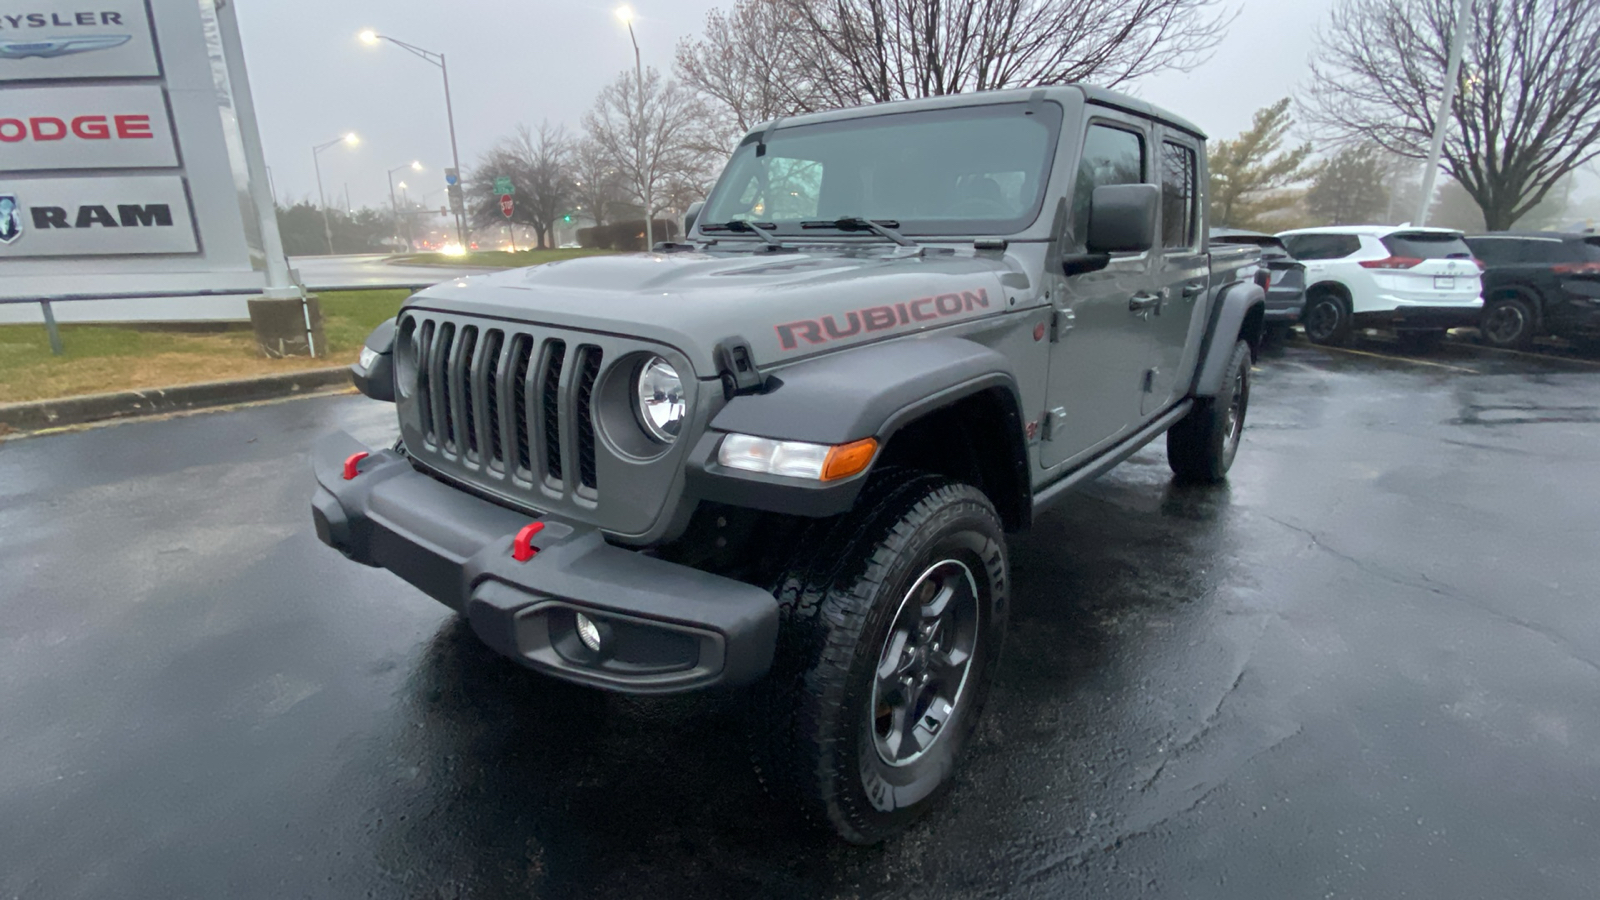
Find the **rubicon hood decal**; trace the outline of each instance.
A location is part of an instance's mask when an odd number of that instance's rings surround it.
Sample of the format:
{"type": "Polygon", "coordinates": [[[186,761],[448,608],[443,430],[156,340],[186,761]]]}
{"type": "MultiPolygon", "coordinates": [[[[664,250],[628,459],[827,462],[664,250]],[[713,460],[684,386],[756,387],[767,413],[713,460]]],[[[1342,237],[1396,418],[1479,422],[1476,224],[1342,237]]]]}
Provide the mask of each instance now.
{"type": "Polygon", "coordinates": [[[979,288],[974,291],[952,292],[906,302],[868,307],[837,316],[830,315],[775,325],[781,348],[786,351],[798,349],[801,341],[811,344],[821,344],[867,332],[886,331],[902,326],[970,313],[990,307],[987,290],[979,288]]]}

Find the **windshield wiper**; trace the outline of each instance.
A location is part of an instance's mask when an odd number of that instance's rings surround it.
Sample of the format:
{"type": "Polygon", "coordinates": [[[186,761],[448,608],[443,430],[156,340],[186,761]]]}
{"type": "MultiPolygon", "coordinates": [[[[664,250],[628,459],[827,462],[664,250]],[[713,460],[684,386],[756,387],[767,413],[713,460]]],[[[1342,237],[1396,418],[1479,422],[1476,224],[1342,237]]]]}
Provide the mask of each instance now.
{"type": "Polygon", "coordinates": [[[909,247],[916,247],[920,245],[896,231],[900,223],[894,220],[873,221],[863,217],[848,216],[832,220],[806,221],[801,222],[801,228],[831,228],[846,232],[859,231],[870,231],[899,245],[909,247]]]}
{"type": "Polygon", "coordinates": [[[765,229],[776,229],[776,224],[768,222],[751,222],[743,220],[735,220],[726,223],[716,224],[702,224],[700,227],[703,232],[716,231],[727,231],[739,233],[752,233],[769,246],[781,246],[781,242],[767,233],[765,229]]]}

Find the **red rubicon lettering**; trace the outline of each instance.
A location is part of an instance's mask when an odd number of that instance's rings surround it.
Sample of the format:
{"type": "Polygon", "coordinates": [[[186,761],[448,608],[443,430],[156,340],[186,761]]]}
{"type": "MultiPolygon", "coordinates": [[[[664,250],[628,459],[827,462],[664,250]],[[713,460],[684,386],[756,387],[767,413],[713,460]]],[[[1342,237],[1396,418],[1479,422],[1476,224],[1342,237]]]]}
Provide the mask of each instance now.
{"type": "Polygon", "coordinates": [[[795,321],[774,326],[782,350],[797,350],[802,343],[818,344],[902,325],[925,322],[988,308],[990,304],[986,289],[979,289],[922,298],[912,301],[870,307],[841,314],[832,314],[816,319],[795,321]]]}

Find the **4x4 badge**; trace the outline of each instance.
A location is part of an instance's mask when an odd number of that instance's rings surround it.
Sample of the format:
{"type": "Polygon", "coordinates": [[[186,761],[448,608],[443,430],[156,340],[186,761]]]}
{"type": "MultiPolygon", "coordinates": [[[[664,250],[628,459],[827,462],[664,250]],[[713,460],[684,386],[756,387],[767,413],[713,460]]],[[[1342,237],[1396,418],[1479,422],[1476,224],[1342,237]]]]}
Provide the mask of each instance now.
{"type": "Polygon", "coordinates": [[[19,203],[14,195],[5,194],[0,196],[0,244],[9,244],[21,237],[22,233],[23,222],[19,203]]]}

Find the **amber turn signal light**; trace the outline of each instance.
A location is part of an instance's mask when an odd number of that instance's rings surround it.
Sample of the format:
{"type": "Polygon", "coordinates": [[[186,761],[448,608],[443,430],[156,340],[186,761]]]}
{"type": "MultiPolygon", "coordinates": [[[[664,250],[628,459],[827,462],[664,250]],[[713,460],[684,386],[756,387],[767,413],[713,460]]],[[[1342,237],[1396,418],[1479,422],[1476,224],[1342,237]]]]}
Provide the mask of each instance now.
{"type": "Polygon", "coordinates": [[[855,475],[865,470],[872,463],[878,444],[874,438],[867,438],[858,441],[832,447],[828,452],[821,477],[823,481],[837,480],[855,475]]]}

